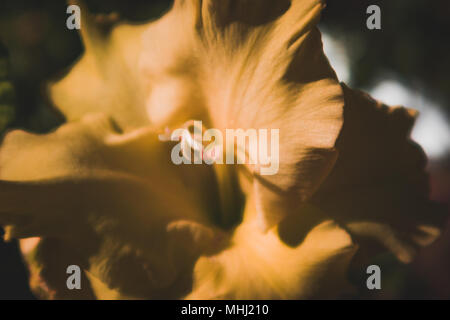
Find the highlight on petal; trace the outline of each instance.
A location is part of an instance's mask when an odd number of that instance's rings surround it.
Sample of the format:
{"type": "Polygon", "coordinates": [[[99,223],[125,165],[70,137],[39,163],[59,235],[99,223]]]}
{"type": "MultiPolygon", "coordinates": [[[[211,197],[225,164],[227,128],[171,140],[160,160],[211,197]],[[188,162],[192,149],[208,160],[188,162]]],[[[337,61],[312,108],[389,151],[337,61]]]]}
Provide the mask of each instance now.
{"type": "Polygon", "coordinates": [[[318,0],[298,1],[228,1],[208,0],[201,3],[197,30],[202,41],[198,50],[202,55],[200,69],[207,107],[213,127],[224,130],[228,128],[253,129],[280,129],[279,157],[279,172],[272,176],[261,177],[250,169],[252,187],[245,192],[255,194],[264,230],[271,228],[297,207],[299,202],[309,199],[332,167],[336,156],[334,145],[342,125],[343,101],[342,91],[335,74],[324,55],[319,31],[315,27],[324,4],[318,0]]]}
{"type": "Polygon", "coordinates": [[[91,113],[104,113],[114,118],[117,123],[125,130],[149,124],[143,103],[144,99],[146,80],[140,72],[139,63],[139,56],[142,51],[142,44],[140,38],[147,25],[130,25],[122,23],[117,23],[108,27],[96,20],[95,16],[90,13],[80,0],[71,2],[82,7],[82,21],[81,36],[85,50],[79,61],[72,67],[64,78],[57,82],[50,84],[48,89],[50,97],[55,107],[61,111],[68,121],[80,120],[84,115],[91,113]]]}
{"type": "Polygon", "coordinates": [[[400,107],[389,107],[374,100],[362,92],[350,89],[343,85],[345,95],[344,126],[336,145],[339,155],[335,167],[313,199],[314,204],[331,215],[360,241],[375,242],[391,251],[402,262],[410,262],[419,248],[434,241],[440,233],[445,212],[441,206],[429,200],[429,188],[428,177],[425,172],[426,158],[421,148],[410,139],[410,132],[417,112],[400,107]]]}
{"type": "Polygon", "coordinates": [[[113,118],[122,130],[127,131],[135,129],[141,126],[151,125],[160,129],[170,125],[174,126],[191,119],[204,117],[203,105],[201,99],[201,90],[197,87],[198,73],[198,62],[194,54],[196,40],[193,36],[195,29],[190,9],[180,5],[183,1],[178,0],[173,8],[161,18],[147,23],[135,24],[124,22],[116,22],[105,28],[104,24],[97,21],[96,16],[91,14],[81,1],[74,2],[82,7],[83,17],[81,33],[85,51],[81,58],[68,72],[66,76],[48,86],[49,95],[54,106],[62,112],[68,121],[78,120],[88,113],[102,112],[113,118]]]}

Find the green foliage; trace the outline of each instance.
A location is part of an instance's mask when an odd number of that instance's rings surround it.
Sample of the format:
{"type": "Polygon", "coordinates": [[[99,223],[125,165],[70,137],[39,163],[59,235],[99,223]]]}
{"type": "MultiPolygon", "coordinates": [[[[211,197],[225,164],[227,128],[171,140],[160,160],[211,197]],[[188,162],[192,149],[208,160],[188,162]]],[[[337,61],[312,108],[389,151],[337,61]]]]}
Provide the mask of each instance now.
{"type": "Polygon", "coordinates": [[[7,59],[4,59],[0,58],[0,81],[7,78],[7,73],[8,75],[7,68],[8,64],[7,63],[7,59]]]}
{"type": "Polygon", "coordinates": [[[8,61],[6,55],[0,57],[0,134],[2,134],[7,127],[12,121],[14,118],[14,107],[16,98],[14,88],[12,84],[8,79],[8,61]]]}

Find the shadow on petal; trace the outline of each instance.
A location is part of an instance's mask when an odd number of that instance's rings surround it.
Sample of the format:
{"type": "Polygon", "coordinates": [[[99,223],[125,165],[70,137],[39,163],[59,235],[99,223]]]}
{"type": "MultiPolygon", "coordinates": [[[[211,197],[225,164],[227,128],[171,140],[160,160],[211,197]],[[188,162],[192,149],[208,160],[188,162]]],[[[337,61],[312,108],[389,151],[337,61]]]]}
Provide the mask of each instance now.
{"type": "Polygon", "coordinates": [[[436,239],[445,220],[446,214],[444,206],[429,201],[429,188],[428,177],[425,171],[426,157],[421,148],[410,139],[410,132],[417,112],[400,107],[389,107],[374,100],[365,94],[342,85],[345,93],[344,126],[336,145],[339,155],[335,167],[311,202],[346,227],[358,241],[371,243],[388,249],[401,261],[407,263],[411,261],[421,246],[429,244],[436,239]]]}

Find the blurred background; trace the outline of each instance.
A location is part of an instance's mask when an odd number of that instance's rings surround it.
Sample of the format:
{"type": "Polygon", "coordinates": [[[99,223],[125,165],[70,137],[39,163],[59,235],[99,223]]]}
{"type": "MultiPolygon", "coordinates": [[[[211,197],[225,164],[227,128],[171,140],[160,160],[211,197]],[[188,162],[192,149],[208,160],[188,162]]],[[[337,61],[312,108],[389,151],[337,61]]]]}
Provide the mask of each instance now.
{"type": "MultiPolygon", "coordinates": [[[[402,105],[419,110],[420,114],[412,137],[423,146],[429,158],[429,168],[433,200],[449,203],[450,190],[450,0],[425,1],[421,0],[328,0],[328,5],[324,12],[320,28],[324,34],[323,40],[326,53],[341,80],[353,87],[368,91],[376,98],[390,105],[402,105]],[[368,30],[366,26],[366,8],[374,3],[381,8],[381,30],[368,30]]],[[[82,54],[82,46],[77,32],[66,29],[66,5],[64,1],[0,0],[0,137],[9,128],[20,128],[42,133],[50,131],[63,122],[63,117],[48,107],[42,89],[45,81],[64,72],[82,54]]],[[[361,288],[358,298],[387,299],[450,299],[450,223],[448,223],[442,238],[422,252],[414,263],[408,266],[400,265],[389,255],[379,257],[376,262],[382,269],[382,290],[373,293],[361,288]]],[[[16,243],[5,243],[0,239],[0,299],[33,299],[27,284],[27,272],[22,262],[16,243]]],[[[172,0],[156,0],[114,1],[87,0],[90,10],[97,13],[117,12],[123,20],[139,22],[158,17],[171,7],[172,0]]]]}

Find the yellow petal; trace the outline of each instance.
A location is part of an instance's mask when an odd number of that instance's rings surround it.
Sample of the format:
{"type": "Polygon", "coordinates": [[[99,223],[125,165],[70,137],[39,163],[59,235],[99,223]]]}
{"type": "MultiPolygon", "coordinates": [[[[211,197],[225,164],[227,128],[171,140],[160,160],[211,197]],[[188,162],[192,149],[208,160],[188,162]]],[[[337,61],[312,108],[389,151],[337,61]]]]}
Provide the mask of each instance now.
{"type": "Polygon", "coordinates": [[[142,45],[141,36],[147,26],[134,26],[123,24],[114,25],[109,29],[105,29],[103,24],[97,23],[94,16],[79,2],[73,2],[82,8],[82,22],[81,35],[85,49],[84,54],[63,79],[49,85],[49,94],[53,103],[64,115],[68,121],[80,120],[85,114],[98,112],[107,114],[113,118],[124,130],[149,124],[144,104],[144,93],[146,82],[139,66],[139,57],[142,51],[142,45]]]}
{"type": "MultiPolygon", "coordinates": [[[[48,273],[72,258],[111,289],[116,289],[124,295],[139,297],[163,296],[172,297],[180,296],[189,284],[178,279],[179,274],[189,274],[193,259],[203,252],[220,232],[213,232],[211,227],[213,220],[211,213],[215,212],[214,187],[215,178],[211,168],[206,166],[189,166],[177,167],[170,162],[170,152],[172,145],[160,142],[157,135],[153,130],[146,128],[124,135],[117,133],[108,118],[101,116],[87,116],[82,121],[64,125],[53,133],[46,135],[37,135],[15,130],[7,135],[0,149],[0,224],[6,225],[6,238],[19,238],[42,237],[41,241],[29,260],[34,262],[33,270],[51,287],[59,278],[48,273]],[[55,252],[67,250],[65,254],[53,256],[47,248],[54,248],[55,252]]],[[[57,297],[64,296],[58,285],[49,290],[57,290],[51,295],[57,297]]]]}
{"type": "MultiPolygon", "coordinates": [[[[319,297],[335,297],[344,292],[348,292],[351,288],[346,281],[347,269],[350,261],[357,249],[348,233],[341,228],[333,220],[319,220],[303,234],[304,238],[294,244],[283,240],[275,228],[263,234],[255,222],[256,211],[253,200],[248,200],[245,214],[247,218],[237,229],[230,241],[230,245],[218,254],[200,258],[196,264],[193,291],[185,298],[190,299],[301,299],[319,297]]],[[[290,220],[291,227],[301,233],[303,221],[290,220]]],[[[318,212],[302,212],[307,216],[318,212]]],[[[311,210],[305,207],[305,211],[311,210]]]]}
{"type": "Polygon", "coordinates": [[[202,106],[199,102],[199,89],[196,85],[195,71],[197,67],[193,53],[195,41],[193,37],[194,27],[190,10],[184,9],[177,5],[160,19],[142,24],[133,24],[122,22],[113,24],[105,28],[104,24],[98,23],[82,2],[74,2],[83,8],[81,35],[85,50],[81,58],[62,79],[49,85],[49,94],[53,103],[66,117],[70,121],[81,119],[87,113],[100,112],[108,115],[114,119],[121,129],[125,131],[150,124],[163,128],[175,121],[195,118],[202,106]]]}
{"type": "Polygon", "coordinates": [[[197,28],[202,41],[200,45],[202,84],[212,127],[224,130],[231,128],[280,130],[279,153],[279,172],[272,176],[263,176],[252,170],[254,186],[247,193],[255,193],[258,203],[258,209],[265,228],[270,228],[295,209],[300,201],[305,201],[313,194],[333,165],[335,158],[334,145],[342,125],[343,101],[342,91],[335,74],[324,55],[319,31],[315,27],[324,3],[315,0],[301,1],[226,1],[210,0],[203,2],[199,10],[201,18],[197,28]]]}

